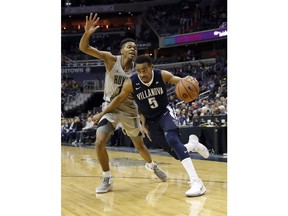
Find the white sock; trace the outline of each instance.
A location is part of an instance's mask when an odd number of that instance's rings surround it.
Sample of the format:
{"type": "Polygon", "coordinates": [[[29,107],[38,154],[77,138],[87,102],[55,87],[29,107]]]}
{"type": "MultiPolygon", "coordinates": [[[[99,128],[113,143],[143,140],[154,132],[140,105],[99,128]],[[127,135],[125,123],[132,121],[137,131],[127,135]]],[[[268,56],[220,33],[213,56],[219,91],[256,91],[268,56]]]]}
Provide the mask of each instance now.
{"type": "Polygon", "coordinates": [[[151,163],[147,163],[150,168],[152,169],[153,168],[155,163],[154,162],[153,160],[151,163]]]}
{"type": "Polygon", "coordinates": [[[183,166],[188,174],[190,179],[191,182],[192,180],[193,179],[198,178],[198,176],[195,169],[193,164],[191,158],[186,158],[181,161],[181,162],[183,166]]]}
{"type": "Polygon", "coordinates": [[[110,171],[105,171],[107,172],[103,172],[103,176],[106,177],[112,177],[112,175],[110,171]]]}

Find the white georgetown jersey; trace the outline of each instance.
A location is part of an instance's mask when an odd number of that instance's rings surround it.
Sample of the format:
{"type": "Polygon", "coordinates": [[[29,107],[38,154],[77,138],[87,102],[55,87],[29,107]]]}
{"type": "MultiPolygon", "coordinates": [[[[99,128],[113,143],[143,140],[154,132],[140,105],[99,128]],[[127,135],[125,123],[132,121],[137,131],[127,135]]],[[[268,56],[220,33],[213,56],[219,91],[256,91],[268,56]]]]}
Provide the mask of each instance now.
{"type": "MultiPolygon", "coordinates": [[[[108,72],[106,72],[105,77],[104,91],[104,95],[103,99],[108,103],[115,97],[119,94],[122,88],[124,81],[128,78],[134,73],[136,72],[133,64],[133,68],[129,72],[125,72],[121,66],[121,56],[119,55],[112,69],[108,72]]],[[[129,97],[123,101],[123,103],[114,111],[121,111],[125,112],[128,116],[136,117],[137,115],[137,106],[134,100],[132,95],[129,95],[129,97]]]]}

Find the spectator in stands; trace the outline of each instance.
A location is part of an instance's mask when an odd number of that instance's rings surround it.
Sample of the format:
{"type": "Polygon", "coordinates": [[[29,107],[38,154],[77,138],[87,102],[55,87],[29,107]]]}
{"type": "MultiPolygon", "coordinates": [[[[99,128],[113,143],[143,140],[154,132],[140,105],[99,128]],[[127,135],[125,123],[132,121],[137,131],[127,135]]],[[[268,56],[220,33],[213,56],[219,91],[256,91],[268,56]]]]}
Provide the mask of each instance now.
{"type": "Polygon", "coordinates": [[[70,131],[71,133],[74,122],[74,118],[68,118],[66,123],[64,123],[65,126],[61,128],[61,138],[62,142],[63,142],[67,143],[68,141],[68,135],[70,131]]]}
{"type": "Polygon", "coordinates": [[[94,122],[93,122],[91,117],[87,117],[89,118],[87,119],[85,127],[82,128],[82,130],[76,132],[76,140],[73,142],[72,143],[73,146],[83,145],[83,137],[85,136],[89,136],[95,133],[97,131],[94,128],[94,122]]]}
{"type": "Polygon", "coordinates": [[[179,118],[179,124],[180,126],[184,126],[189,124],[189,120],[187,114],[187,108],[186,110],[185,108],[181,110],[179,118]]]}
{"type": "Polygon", "coordinates": [[[209,109],[207,106],[203,106],[201,109],[201,113],[200,116],[204,116],[209,115],[210,110],[209,109]]]}
{"type": "Polygon", "coordinates": [[[179,101],[177,97],[176,98],[175,94],[171,94],[170,96],[169,94],[168,100],[170,105],[174,108],[176,107],[176,105],[179,101]]]}
{"type": "Polygon", "coordinates": [[[193,124],[192,120],[193,118],[193,106],[192,105],[188,106],[188,108],[187,115],[189,124],[193,124]]]}
{"type": "Polygon", "coordinates": [[[226,109],[224,105],[221,105],[218,107],[219,111],[219,115],[227,115],[227,113],[226,109]]]}
{"type": "Polygon", "coordinates": [[[66,134],[68,133],[70,125],[69,119],[65,118],[63,120],[62,118],[61,125],[61,142],[64,142],[66,138],[67,135],[66,134]]]}
{"type": "Polygon", "coordinates": [[[81,121],[80,120],[80,119],[77,115],[75,118],[74,116],[74,121],[71,125],[67,134],[67,136],[65,141],[69,143],[73,142],[71,141],[74,140],[76,137],[76,133],[81,130],[83,126],[81,121]]]}
{"type": "Polygon", "coordinates": [[[181,115],[181,110],[178,108],[176,108],[175,111],[175,116],[178,121],[178,123],[177,121],[178,125],[180,125],[180,121],[179,123],[181,115]]]}
{"type": "Polygon", "coordinates": [[[123,144],[122,137],[122,126],[120,122],[116,127],[116,128],[113,135],[111,136],[110,141],[110,146],[121,146],[123,144]]]}

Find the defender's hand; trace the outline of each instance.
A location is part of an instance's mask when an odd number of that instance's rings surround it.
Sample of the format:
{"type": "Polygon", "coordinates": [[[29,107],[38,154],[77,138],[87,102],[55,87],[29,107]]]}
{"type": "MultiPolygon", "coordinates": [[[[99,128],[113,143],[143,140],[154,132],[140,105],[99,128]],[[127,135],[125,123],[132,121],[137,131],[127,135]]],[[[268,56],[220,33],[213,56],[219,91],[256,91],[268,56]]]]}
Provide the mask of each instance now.
{"type": "Polygon", "coordinates": [[[152,140],[150,136],[150,132],[149,131],[146,127],[142,126],[141,130],[143,138],[145,138],[146,135],[148,139],[152,142],[152,140]]]}
{"type": "Polygon", "coordinates": [[[97,12],[93,17],[93,13],[90,13],[89,19],[87,15],[86,17],[86,23],[84,29],[85,27],[85,32],[88,32],[90,34],[94,33],[98,28],[100,28],[99,24],[98,26],[97,24],[100,18],[98,17],[97,16],[97,12]]]}

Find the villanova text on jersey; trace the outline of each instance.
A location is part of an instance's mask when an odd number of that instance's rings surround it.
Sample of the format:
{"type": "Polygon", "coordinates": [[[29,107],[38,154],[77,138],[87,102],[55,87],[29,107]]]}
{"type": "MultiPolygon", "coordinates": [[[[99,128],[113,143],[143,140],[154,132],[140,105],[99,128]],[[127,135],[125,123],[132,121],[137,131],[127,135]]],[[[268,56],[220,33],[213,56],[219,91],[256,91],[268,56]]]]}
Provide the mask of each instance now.
{"type": "Polygon", "coordinates": [[[147,89],[137,94],[137,97],[139,100],[143,100],[152,96],[154,96],[159,95],[164,93],[163,88],[161,87],[155,87],[157,88],[147,89]]]}

